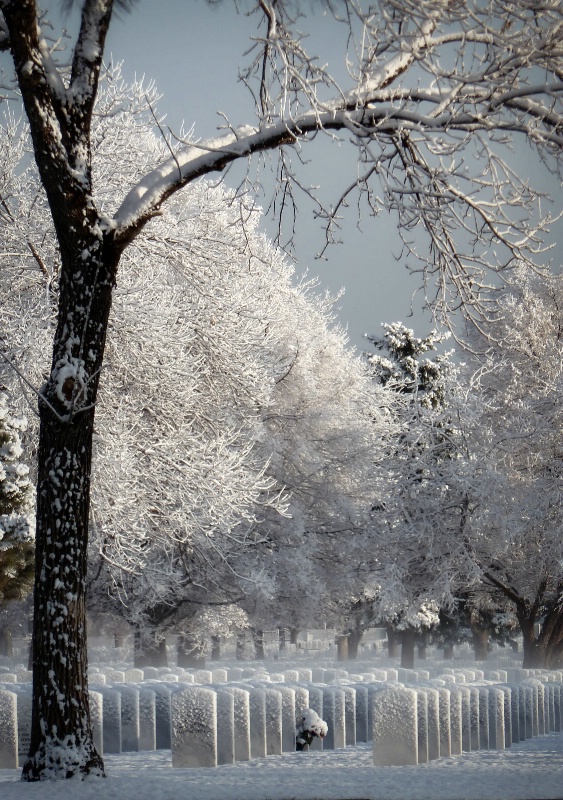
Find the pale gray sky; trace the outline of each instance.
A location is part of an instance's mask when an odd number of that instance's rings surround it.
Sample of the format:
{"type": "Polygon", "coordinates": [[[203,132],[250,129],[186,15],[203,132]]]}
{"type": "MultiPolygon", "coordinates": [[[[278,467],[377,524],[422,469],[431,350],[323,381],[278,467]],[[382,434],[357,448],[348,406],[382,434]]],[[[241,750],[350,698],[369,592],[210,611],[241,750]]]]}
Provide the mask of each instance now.
{"type": "MultiPolygon", "coordinates": [[[[243,57],[255,32],[256,19],[245,15],[245,0],[239,0],[240,14],[236,14],[235,1],[227,0],[210,5],[204,0],[138,0],[130,14],[122,14],[113,20],[106,46],[106,60],[122,61],[125,78],[142,77],[154,80],[163,96],[157,109],[174,131],[194,126],[194,137],[212,138],[223,121],[217,112],[223,112],[234,126],[254,122],[253,103],[249,93],[238,83],[238,68],[249,60],[243,57]]],[[[329,248],[324,261],[314,258],[324,245],[324,234],[321,223],[313,218],[313,208],[303,201],[299,211],[295,244],[296,272],[318,277],[322,288],[335,293],[344,288],[346,293],[338,302],[338,319],[348,329],[351,344],[362,349],[364,332],[379,334],[381,322],[402,321],[423,337],[432,326],[430,315],[422,311],[421,293],[414,297],[414,317],[408,316],[419,281],[408,273],[404,261],[396,262],[401,250],[394,217],[384,212],[376,219],[366,217],[358,231],[356,209],[349,208],[342,230],[343,244],[329,248]]],[[[305,148],[302,154],[312,162],[300,170],[300,177],[306,185],[321,185],[323,201],[331,205],[356,175],[355,153],[349,144],[336,145],[318,140],[305,148]]],[[[345,32],[329,25],[313,0],[307,6],[314,9],[311,31],[330,57],[345,45],[345,32]]],[[[59,21],[60,0],[43,0],[50,17],[59,21]]],[[[69,28],[75,28],[81,3],[77,2],[72,16],[65,21],[69,28]]],[[[225,178],[230,185],[236,184],[236,171],[225,178]]],[[[270,196],[258,197],[259,204],[266,206],[270,196]]],[[[274,222],[266,223],[270,232],[274,231],[274,222]]]]}

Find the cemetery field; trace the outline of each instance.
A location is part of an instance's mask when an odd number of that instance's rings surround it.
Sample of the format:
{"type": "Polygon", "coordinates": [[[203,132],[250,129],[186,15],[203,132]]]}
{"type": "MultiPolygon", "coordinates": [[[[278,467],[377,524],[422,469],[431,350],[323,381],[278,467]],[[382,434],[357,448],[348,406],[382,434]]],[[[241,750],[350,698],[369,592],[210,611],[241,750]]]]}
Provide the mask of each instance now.
{"type": "Polygon", "coordinates": [[[563,798],[563,734],[551,734],[522,742],[502,751],[481,751],[443,758],[422,765],[395,767],[373,767],[371,745],[364,744],[333,751],[286,754],[220,766],[213,769],[172,769],[170,751],[139,752],[105,756],[108,777],[104,780],[58,782],[50,784],[22,784],[15,770],[0,770],[0,797],[4,800],[133,800],[358,800],[362,798],[366,800],[552,800],[563,798]]]}
{"type": "Polygon", "coordinates": [[[0,800],[253,800],[563,800],[563,671],[521,670],[519,656],[500,649],[486,662],[476,665],[460,647],[454,660],[441,661],[437,650],[429,660],[417,661],[413,670],[399,669],[397,659],[387,658],[379,641],[365,647],[358,661],[337,662],[330,638],[309,652],[305,644],[282,659],[272,651],[264,661],[239,662],[230,657],[201,669],[175,667],[172,648],[168,668],[133,669],[127,647],[119,655],[109,647],[93,648],[90,654],[90,694],[96,745],[104,754],[107,778],[30,784],[20,782],[20,768],[28,748],[31,676],[21,662],[25,647],[11,663],[0,663],[0,800]],[[323,740],[314,739],[308,752],[296,752],[295,723],[306,707],[328,722],[328,732],[323,740]]]}

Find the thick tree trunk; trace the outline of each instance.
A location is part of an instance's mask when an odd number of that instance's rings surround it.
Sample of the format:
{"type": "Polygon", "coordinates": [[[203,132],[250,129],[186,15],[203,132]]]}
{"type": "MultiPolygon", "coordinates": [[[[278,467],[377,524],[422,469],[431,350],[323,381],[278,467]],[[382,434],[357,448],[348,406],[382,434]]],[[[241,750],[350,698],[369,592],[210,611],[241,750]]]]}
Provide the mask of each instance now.
{"type": "Polygon", "coordinates": [[[444,660],[452,660],[454,657],[454,645],[451,643],[446,643],[443,647],[443,656],[444,660]]]}
{"type": "Polygon", "coordinates": [[[401,667],[407,669],[414,669],[415,659],[415,639],[416,633],[414,628],[409,627],[401,632],[401,667]]]}
{"type": "Polygon", "coordinates": [[[124,646],[125,642],[125,635],[122,633],[114,633],[114,648],[121,648],[124,646]]]}
{"type": "Polygon", "coordinates": [[[388,656],[391,657],[397,657],[399,654],[399,647],[400,639],[398,633],[392,625],[386,625],[387,636],[388,656]]]}
{"type": "Polygon", "coordinates": [[[11,658],[13,657],[13,639],[11,630],[8,628],[4,628],[0,630],[0,655],[11,658]]]}
{"type": "Polygon", "coordinates": [[[220,660],[221,656],[221,637],[218,635],[213,635],[211,638],[211,660],[216,661],[220,660]]]}
{"type": "Polygon", "coordinates": [[[141,635],[139,631],[135,631],[134,638],[134,665],[136,668],[151,667],[168,667],[168,659],[165,636],[157,641],[144,639],[141,635]]]}
{"type": "Polygon", "coordinates": [[[417,641],[417,655],[419,660],[427,660],[428,630],[424,630],[419,633],[417,641]]]}
{"type": "Polygon", "coordinates": [[[103,772],[103,763],[94,746],[90,721],[87,670],[85,591],[92,440],[94,409],[83,410],[70,421],[61,421],[40,401],[41,424],[38,463],[36,560],[36,578],[34,600],[33,704],[30,755],[24,766],[23,778],[30,779],[69,777],[77,773],[103,772]]]}
{"type": "Polygon", "coordinates": [[[489,639],[489,634],[488,630],[472,622],[471,627],[475,661],[487,661],[488,657],[489,639]]]}
{"type": "Polygon", "coordinates": [[[264,635],[264,631],[261,629],[256,629],[251,629],[252,637],[254,645],[255,653],[255,660],[264,660],[265,658],[264,635]]]}
{"type": "Polygon", "coordinates": [[[246,654],[246,631],[238,631],[236,639],[236,660],[245,660],[246,654]]]}
{"type": "Polygon", "coordinates": [[[363,636],[363,631],[364,630],[357,628],[349,632],[348,637],[348,660],[356,660],[358,656],[359,649],[363,636]]]}
{"type": "Polygon", "coordinates": [[[348,636],[345,634],[341,634],[336,636],[337,654],[337,661],[347,661],[349,657],[348,652],[348,636]]]}
{"type": "Polygon", "coordinates": [[[67,238],[64,242],[58,225],[62,261],[58,323],[54,342],[51,374],[39,400],[40,432],[39,438],[36,525],[36,568],[34,598],[33,710],[29,758],[24,763],[22,778],[28,780],[56,779],[81,774],[103,774],[103,762],[94,745],[90,719],[87,673],[87,641],[85,603],[93,427],[98,385],[118,258],[109,245],[106,251],[99,234],[90,229],[81,210],[73,229],[71,216],[66,221],[67,238]]]}
{"type": "Polygon", "coordinates": [[[299,632],[300,632],[300,629],[292,627],[291,629],[290,627],[290,643],[296,645],[297,645],[299,632]]]}
{"type": "Polygon", "coordinates": [[[278,628],[279,651],[281,652],[285,651],[287,643],[286,634],[286,628],[278,628]]]}

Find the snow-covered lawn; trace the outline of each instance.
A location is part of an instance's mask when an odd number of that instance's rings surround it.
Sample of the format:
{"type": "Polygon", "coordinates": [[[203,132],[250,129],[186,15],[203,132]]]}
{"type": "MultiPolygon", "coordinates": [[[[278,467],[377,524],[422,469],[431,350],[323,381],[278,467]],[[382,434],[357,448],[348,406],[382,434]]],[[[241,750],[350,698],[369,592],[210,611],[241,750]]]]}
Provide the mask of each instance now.
{"type": "Polygon", "coordinates": [[[399,767],[372,767],[371,744],[332,751],[286,754],[210,769],[172,769],[170,751],[147,752],[105,756],[108,779],[34,784],[24,784],[19,781],[19,770],[0,770],[0,799],[5,800],[23,800],[29,798],[49,800],[359,800],[560,800],[563,796],[563,734],[552,734],[525,741],[503,751],[482,751],[434,761],[423,765],[399,767]]]}

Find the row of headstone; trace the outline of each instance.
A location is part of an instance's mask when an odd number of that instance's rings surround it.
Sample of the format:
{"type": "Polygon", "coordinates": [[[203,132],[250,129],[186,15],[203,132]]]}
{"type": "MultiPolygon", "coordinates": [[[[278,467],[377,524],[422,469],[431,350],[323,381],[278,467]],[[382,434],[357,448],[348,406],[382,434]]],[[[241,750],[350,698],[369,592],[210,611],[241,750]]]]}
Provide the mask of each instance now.
{"type": "MultiPolygon", "coordinates": [[[[101,685],[89,692],[95,740],[100,752],[114,753],[171,748],[175,766],[211,766],[295,750],[295,717],[309,706],[329,725],[325,740],[315,739],[311,749],[334,749],[374,740],[374,763],[423,763],[443,755],[453,755],[470,750],[509,746],[514,741],[561,729],[561,683],[531,679],[519,684],[504,685],[456,683],[445,673],[440,679],[421,681],[406,688],[398,682],[368,682],[318,685],[300,682],[303,678],[316,677],[315,671],[286,671],[280,684],[254,680],[246,683],[205,685],[154,683],[101,685]]],[[[31,716],[31,685],[6,685],[0,692],[0,764],[12,764],[28,753],[31,716]]],[[[324,672],[323,678],[337,678],[324,672]]]]}
{"type": "Polygon", "coordinates": [[[482,749],[503,749],[531,737],[562,730],[563,684],[530,679],[518,684],[446,685],[440,686],[441,680],[432,685],[406,687],[389,685],[384,689],[374,692],[372,709],[373,753],[374,764],[380,766],[426,763],[436,758],[482,749]]]}
{"type": "MultiPolygon", "coordinates": [[[[18,769],[29,754],[31,736],[32,695],[30,686],[19,685],[15,691],[0,688],[0,769],[18,769]]],[[[89,691],[89,697],[94,743],[101,753],[103,746],[102,738],[103,734],[103,696],[97,692],[89,691]]]]}

